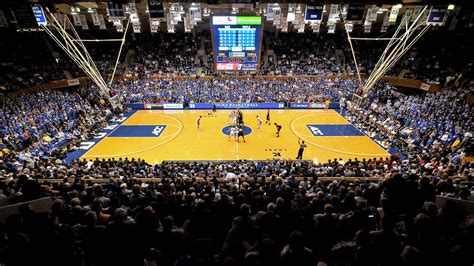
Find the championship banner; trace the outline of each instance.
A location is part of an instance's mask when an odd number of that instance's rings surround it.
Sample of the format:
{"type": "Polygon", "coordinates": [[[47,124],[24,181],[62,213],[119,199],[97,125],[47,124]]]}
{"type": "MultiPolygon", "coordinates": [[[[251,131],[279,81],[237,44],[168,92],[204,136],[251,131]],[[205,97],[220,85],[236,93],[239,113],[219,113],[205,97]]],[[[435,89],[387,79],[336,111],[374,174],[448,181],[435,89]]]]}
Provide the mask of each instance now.
{"type": "Polygon", "coordinates": [[[440,9],[432,8],[429,13],[427,20],[427,23],[433,25],[443,25],[447,13],[447,9],[445,8],[440,9]]]}
{"type": "MultiPolygon", "coordinates": [[[[285,106],[284,103],[215,103],[216,109],[284,109],[285,106]]],[[[189,109],[213,109],[214,105],[215,104],[209,103],[190,103],[189,105],[189,109]]]]}
{"type": "Polygon", "coordinates": [[[324,5],[308,5],[306,6],[305,19],[304,17],[305,22],[308,22],[321,21],[322,19],[324,7],[324,5]]]}
{"type": "Polygon", "coordinates": [[[148,5],[149,17],[152,18],[157,19],[161,19],[165,18],[163,3],[162,1],[150,0],[148,1],[148,5]]]}

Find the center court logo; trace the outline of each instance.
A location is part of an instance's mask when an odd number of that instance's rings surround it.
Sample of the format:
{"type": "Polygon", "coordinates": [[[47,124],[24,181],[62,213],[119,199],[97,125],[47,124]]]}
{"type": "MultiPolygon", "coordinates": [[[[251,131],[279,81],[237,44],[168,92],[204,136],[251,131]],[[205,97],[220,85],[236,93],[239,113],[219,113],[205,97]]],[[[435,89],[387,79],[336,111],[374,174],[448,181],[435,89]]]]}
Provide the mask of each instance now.
{"type": "MultiPolygon", "coordinates": [[[[226,135],[230,135],[231,131],[231,130],[233,126],[227,126],[223,128],[222,129],[222,133],[226,135]]],[[[244,137],[245,136],[246,136],[252,133],[252,129],[251,128],[247,126],[243,126],[244,137]]]]}

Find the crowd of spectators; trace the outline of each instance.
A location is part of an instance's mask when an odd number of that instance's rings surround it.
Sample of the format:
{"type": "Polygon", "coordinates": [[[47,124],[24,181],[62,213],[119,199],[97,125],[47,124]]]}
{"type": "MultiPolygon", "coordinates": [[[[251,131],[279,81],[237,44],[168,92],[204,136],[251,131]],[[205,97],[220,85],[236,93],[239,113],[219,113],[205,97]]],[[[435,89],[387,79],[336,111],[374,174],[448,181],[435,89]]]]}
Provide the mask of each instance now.
{"type": "Polygon", "coordinates": [[[173,103],[177,102],[182,103],[205,102],[209,103],[216,102],[320,102],[328,98],[331,102],[339,102],[342,96],[348,98],[357,90],[359,83],[357,79],[325,78],[290,78],[284,79],[274,78],[270,79],[254,78],[240,78],[232,79],[226,78],[222,79],[220,78],[206,79],[202,78],[200,79],[154,79],[140,80],[132,79],[114,82],[113,86],[114,92],[125,102],[129,102],[133,103],[140,102],[150,102],[154,103],[161,102],[173,103]]]}
{"type": "Polygon", "coordinates": [[[22,151],[22,160],[32,156],[48,156],[52,153],[61,153],[62,148],[66,148],[72,141],[76,142],[87,139],[107,125],[108,120],[112,117],[112,111],[105,103],[100,101],[99,96],[83,89],[78,91],[70,90],[38,90],[34,92],[21,92],[17,94],[7,96],[2,99],[3,104],[0,110],[0,148],[2,154],[9,151],[22,151]]]}
{"type": "Polygon", "coordinates": [[[273,50],[275,57],[269,57],[269,63],[268,70],[273,71],[275,75],[338,75],[343,74],[343,70],[338,60],[337,60],[335,51],[337,48],[336,44],[330,35],[318,35],[291,33],[278,33],[278,35],[269,35],[269,49],[273,50]]]}
{"type": "Polygon", "coordinates": [[[191,76],[197,74],[197,68],[195,64],[195,57],[197,54],[198,44],[195,38],[192,34],[181,33],[169,34],[161,33],[157,34],[144,33],[137,35],[133,35],[133,40],[129,41],[134,44],[135,55],[134,62],[130,68],[131,73],[147,77],[152,76],[164,76],[168,75],[191,76]]]}
{"type": "Polygon", "coordinates": [[[364,104],[350,105],[347,116],[357,126],[365,129],[369,136],[384,143],[386,147],[396,147],[399,152],[411,158],[433,158],[451,155],[453,163],[459,163],[463,151],[472,150],[473,112],[471,104],[465,102],[468,91],[463,87],[436,93],[427,93],[420,95],[406,95],[394,90],[388,90],[382,86],[375,89],[368,97],[364,104]]]}
{"type": "MultiPolygon", "coordinates": [[[[128,73],[140,77],[163,76],[193,76],[201,74],[207,75],[230,76],[240,75],[242,73],[216,73],[213,69],[213,57],[210,33],[197,32],[192,34],[182,33],[141,33],[128,36],[122,52],[118,74],[128,73]],[[128,51],[133,51],[132,56],[125,60],[128,51]],[[199,49],[204,49],[204,54],[197,53],[199,49]],[[208,60],[207,65],[203,61],[206,55],[208,60]]],[[[299,33],[269,33],[264,35],[262,43],[261,68],[253,75],[294,75],[332,75],[355,74],[354,60],[346,39],[342,34],[300,34],[299,33]],[[268,65],[264,66],[264,56],[268,56],[268,65]],[[267,54],[272,49],[273,55],[267,54]]],[[[31,32],[32,33],[8,34],[8,38],[0,45],[2,56],[0,63],[0,86],[7,90],[13,90],[65,78],[74,78],[85,75],[49,38],[45,33],[31,32]],[[18,50],[22,53],[9,53],[13,50],[18,50]]],[[[401,59],[386,75],[396,76],[401,75],[408,78],[420,79],[443,86],[460,77],[464,77],[471,73],[473,64],[471,58],[465,56],[472,44],[468,37],[469,32],[443,32],[431,32],[401,59]]],[[[86,46],[102,75],[107,78],[112,72],[120,44],[116,42],[88,42],[86,46]]],[[[354,41],[353,45],[361,74],[370,74],[386,46],[386,41],[354,41]]],[[[98,32],[93,32],[85,39],[103,39],[118,38],[117,34],[98,32]]]]}
{"type": "Polygon", "coordinates": [[[449,86],[453,84],[455,80],[467,78],[472,75],[474,64],[474,60],[469,55],[474,42],[470,39],[465,37],[472,34],[470,29],[465,30],[453,31],[443,30],[439,31],[428,32],[424,39],[415,46],[403,60],[405,65],[406,72],[403,73],[405,78],[413,78],[422,80],[426,82],[438,84],[443,87],[449,86]]]}
{"type": "MultiPolygon", "coordinates": [[[[36,212],[31,205],[25,204],[20,207],[19,214],[9,215],[0,229],[0,262],[10,265],[65,265],[104,265],[290,265],[313,266],[320,262],[329,265],[471,265],[473,260],[473,221],[453,202],[449,201],[438,209],[434,202],[438,194],[466,200],[473,186],[469,182],[445,177],[451,173],[440,173],[441,166],[406,163],[394,158],[342,162],[335,160],[319,166],[307,161],[223,162],[169,162],[153,166],[142,161],[125,159],[116,160],[77,161],[69,166],[50,159],[18,167],[16,172],[8,175],[6,182],[1,184],[0,197],[12,195],[27,198],[50,196],[54,199],[50,213],[36,212]],[[343,178],[333,181],[319,181],[314,170],[319,167],[333,168],[335,172],[362,167],[380,170],[383,178],[362,179],[353,181],[343,178]],[[131,177],[163,177],[159,183],[131,177]],[[56,178],[63,181],[39,181],[35,178],[56,178]],[[94,182],[98,178],[109,179],[104,183],[94,182]]],[[[0,160],[0,169],[8,169],[8,165],[0,160]]]]}
{"type": "Polygon", "coordinates": [[[53,57],[51,53],[46,52],[48,49],[41,35],[37,33],[25,33],[23,34],[6,34],[0,44],[0,86],[3,86],[5,90],[16,90],[22,88],[26,88],[52,80],[64,79],[64,65],[60,65],[53,57]],[[19,53],[13,53],[10,51],[19,51],[19,53]]]}

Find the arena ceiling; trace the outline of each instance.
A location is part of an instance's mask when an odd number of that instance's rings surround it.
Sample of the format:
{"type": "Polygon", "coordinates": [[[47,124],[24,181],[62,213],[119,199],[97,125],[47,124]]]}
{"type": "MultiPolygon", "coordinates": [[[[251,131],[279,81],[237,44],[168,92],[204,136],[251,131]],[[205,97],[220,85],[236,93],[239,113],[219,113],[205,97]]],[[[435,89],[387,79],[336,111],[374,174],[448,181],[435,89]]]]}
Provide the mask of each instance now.
{"type": "MultiPolygon", "coordinates": [[[[29,5],[23,9],[27,10],[31,4],[39,4],[53,13],[68,15],[69,19],[76,22],[76,26],[87,24],[87,30],[98,28],[98,19],[96,15],[100,15],[104,25],[101,25],[100,29],[114,30],[121,31],[125,26],[125,22],[128,18],[132,21],[134,32],[149,31],[166,31],[171,32],[183,30],[189,32],[198,31],[202,29],[209,29],[209,18],[215,15],[259,15],[265,18],[266,30],[274,30],[291,31],[299,27],[303,27],[310,31],[328,30],[328,14],[331,6],[336,4],[342,9],[346,9],[350,6],[357,5],[364,7],[363,18],[359,21],[353,21],[353,29],[364,28],[365,21],[370,10],[374,10],[378,13],[372,20],[369,32],[373,30],[382,29],[384,20],[396,6],[400,7],[398,18],[409,10],[416,10],[425,5],[443,8],[447,8],[449,4],[455,4],[455,9],[448,12],[448,17],[459,14],[461,10],[472,9],[464,6],[470,6],[474,1],[424,0],[412,0],[394,1],[390,0],[352,1],[273,1],[263,0],[259,2],[252,0],[229,1],[225,0],[189,1],[163,1],[163,10],[165,17],[157,19],[151,18],[148,8],[149,0],[113,0],[123,6],[124,12],[123,18],[114,17],[110,14],[107,0],[95,1],[49,0],[19,1],[2,0],[0,7],[10,22],[18,18],[10,18],[9,15],[15,13],[18,6],[29,5]],[[276,5],[286,22],[286,15],[293,11],[296,15],[304,13],[307,5],[324,5],[325,14],[316,29],[313,25],[298,25],[291,21],[287,27],[275,26],[275,23],[267,18],[267,11],[270,5],[276,5]],[[198,21],[193,20],[192,9],[198,5],[200,17],[198,21]],[[177,21],[173,20],[173,12],[179,13],[177,21]]],[[[338,28],[344,25],[340,20],[335,23],[338,28]]]]}

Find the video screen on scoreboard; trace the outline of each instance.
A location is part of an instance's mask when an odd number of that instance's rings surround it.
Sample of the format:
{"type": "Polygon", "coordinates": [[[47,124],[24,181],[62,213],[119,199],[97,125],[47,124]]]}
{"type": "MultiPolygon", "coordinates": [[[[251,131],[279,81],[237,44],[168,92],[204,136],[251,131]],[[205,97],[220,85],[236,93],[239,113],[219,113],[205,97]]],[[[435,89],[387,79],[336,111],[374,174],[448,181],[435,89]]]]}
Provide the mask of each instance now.
{"type": "Polygon", "coordinates": [[[216,71],[255,71],[259,68],[262,31],[262,18],[258,16],[212,16],[212,32],[214,55],[214,66],[216,71]]]}

